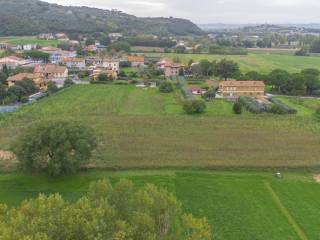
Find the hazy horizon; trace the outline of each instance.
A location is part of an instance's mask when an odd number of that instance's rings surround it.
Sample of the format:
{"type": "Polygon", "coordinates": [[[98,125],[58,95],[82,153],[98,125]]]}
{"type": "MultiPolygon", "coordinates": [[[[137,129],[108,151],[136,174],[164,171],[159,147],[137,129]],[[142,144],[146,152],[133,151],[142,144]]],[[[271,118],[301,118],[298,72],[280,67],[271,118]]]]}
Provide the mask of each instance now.
{"type": "Polygon", "coordinates": [[[170,17],[170,16],[189,19],[198,24],[212,24],[216,23],[233,24],[261,24],[265,23],[274,24],[305,24],[320,23],[320,16],[318,13],[320,9],[320,1],[314,0],[271,0],[267,1],[259,0],[254,1],[250,0],[200,0],[196,2],[189,0],[126,0],[122,1],[114,0],[43,0],[52,3],[57,3],[62,5],[85,6],[107,9],[115,9],[141,17],[170,17]]]}

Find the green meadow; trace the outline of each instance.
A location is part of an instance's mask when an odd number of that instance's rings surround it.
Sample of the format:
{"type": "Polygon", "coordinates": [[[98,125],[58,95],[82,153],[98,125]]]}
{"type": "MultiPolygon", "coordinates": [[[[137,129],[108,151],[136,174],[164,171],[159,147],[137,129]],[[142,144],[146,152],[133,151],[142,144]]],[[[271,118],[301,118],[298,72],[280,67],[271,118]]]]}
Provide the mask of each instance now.
{"type": "Polygon", "coordinates": [[[257,71],[263,73],[268,73],[275,69],[279,68],[284,69],[292,73],[298,72],[304,69],[311,68],[315,68],[320,70],[320,66],[319,62],[320,58],[316,56],[311,57],[304,57],[291,55],[263,53],[250,53],[247,55],[225,55],[203,54],[188,54],[166,53],[146,53],[145,56],[156,56],[169,59],[179,58],[183,64],[187,64],[191,59],[195,62],[205,59],[210,60],[208,61],[219,60],[225,58],[233,60],[239,63],[240,69],[245,72],[253,71],[257,71]]]}
{"type": "Polygon", "coordinates": [[[41,46],[51,46],[56,47],[62,41],[56,40],[49,40],[39,39],[36,37],[0,37],[0,42],[2,43],[6,43],[16,45],[36,44],[37,44],[41,46]]]}
{"type": "Polygon", "coordinates": [[[316,99],[279,98],[299,110],[298,114],[293,116],[257,115],[246,112],[240,116],[234,115],[232,111],[232,103],[218,99],[207,104],[206,113],[200,116],[187,116],[182,111],[182,97],[179,91],[168,94],[162,94],[156,89],[140,89],[133,86],[105,85],[83,85],[71,87],[31,105],[23,107],[17,112],[0,117],[0,150],[11,150],[16,140],[24,130],[42,121],[55,120],[68,120],[77,121],[93,127],[98,137],[98,147],[86,169],[77,174],[56,179],[40,175],[25,174],[17,171],[16,161],[0,160],[0,202],[16,207],[23,200],[36,197],[40,193],[48,194],[57,192],[70,201],[77,201],[87,190],[90,182],[105,178],[109,179],[113,182],[121,178],[131,179],[137,187],[149,182],[169,190],[182,202],[184,209],[198,217],[206,217],[213,228],[214,240],[246,240],[250,239],[297,240],[319,239],[320,187],[312,178],[319,170],[319,160],[320,126],[313,114],[318,103],[316,99]],[[277,171],[283,172],[283,179],[278,179],[273,175],[277,171]]]}
{"type": "Polygon", "coordinates": [[[65,177],[55,180],[42,176],[34,176],[18,174],[0,174],[0,201],[16,207],[23,199],[35,197],[40,193],[46,194],[60,192],[67,200],[75,201],[87,191],[90,182],[105,178],[109,179],[113,182],[121,178],[131,179],[137,187],[147,182],[166,188],[178,197],[186,211],[200,217],[205,216],[211,225],[214,233],[214,240],[246,240],[250,239],[263,240],[268,239],[279,240],[288,239],[292,240],[313,239],[319,239],[319,222],[320,204],[318,200],[320,196],[320,186],[312,180],[312,174],[302,173],[284,173],[282,180],[276,179],[271,172],[250,172],[194,171],[153,170],[145,171],[134,171],[114,172],[97,170],[78,173],[77,175],[65,177]]]}
{"type": "MultiPolygon", "coordinates": [[[[232,103],[222,100],[216,100],[207,104],[207,109],[205,114],[198,116],[187,116],[182,110],[182,103],[183,99],[179,91],[169,94],[162,94],[156,89],[139,89],[134,86],[100,85],[89,85],[87,86],[75,86],[29,106],[23,107],[17,112],[3,117],[0,123],[0,145],[2,150],[10,150],[18,136],[27,128],[41,121],[59,119],[78,121],[93,127],[98,137],[99,145],[90,162],[89,166],[114,169],[184,167],[205,169],[242,167],[247,168],[314,167],[319,165],[320,124],[313,116],[314,109],[295,104],[301,111],[296,115],[279,116],[270,114],[260,115],[251,114],[246,112],[240,116],[234,115],[232,111],[232,103]]],[[[0,163],[9,167],[11,162],[0,163]]]]}

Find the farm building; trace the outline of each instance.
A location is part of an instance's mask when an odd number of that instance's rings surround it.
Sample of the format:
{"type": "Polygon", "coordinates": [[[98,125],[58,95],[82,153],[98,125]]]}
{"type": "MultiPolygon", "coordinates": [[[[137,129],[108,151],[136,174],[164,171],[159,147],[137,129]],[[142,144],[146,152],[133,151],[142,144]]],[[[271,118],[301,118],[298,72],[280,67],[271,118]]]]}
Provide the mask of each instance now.
{"type": "Polygon", "coordinates": [[[183,65],[175,63],[170,63],[170,62],[166,64],[164,68],[165,77],[167,78],[176,77],[180,75],[181,71],[183,71],[183,65]]]}
{"type": "Polygon", "coordinates": [[[265,85],[263,81],[223,81],[219,83],[219,87],[218,94],[224,97],[232,97],[249,96],[256,97],[263,96],[265,92],[265,85]]]}
{"type": "Polygon", "coordinates": [[[62,87],[64,84],[64,83],[68,76],[68,69],[64,66],[60,66],[52,64],[47,64],[45,65],[39,65],[35,67],[34,72],[34,73],[37,77],[42,78],[46,81],[50,81],[55,82],[58,87],[62,87]]]}

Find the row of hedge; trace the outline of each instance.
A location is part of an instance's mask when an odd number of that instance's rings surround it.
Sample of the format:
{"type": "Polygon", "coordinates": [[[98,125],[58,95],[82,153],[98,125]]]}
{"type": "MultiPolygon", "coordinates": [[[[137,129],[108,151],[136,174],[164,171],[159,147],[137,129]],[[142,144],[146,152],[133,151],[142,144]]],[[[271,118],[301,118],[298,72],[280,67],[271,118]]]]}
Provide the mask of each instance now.
{"type": "Polygon", "coordinates": [[[270,98],[269,101],[273,103],[272,110],[271,108],[272,113],[279,114],[296,114],[297,112],[297,110],[284,104],[283,102],[275,98],[270,98]]]}
{"type": "Polygon", "coordinates": [[[275,98],[270,98],[269,101],[273,104],[267,104],[258,102],[257,100],[251,97],[240,97],[238,100],[246,109],[252,113],[259,114],[263,113],[284,114],[293,114],[297,113],[297,110],[286,105],[282,102],[279,100],[275,98]]]}
{"type": "Polygon", "coordinates": [[[238,100],[249,112],[257,114],[269,112],[271,112],[271,105],[260,103],[255,99],[251,97],[240,97],[238,100]]]}
{"type": "Polygon", "coordinates": [[[186,100],[191,100],[189,101],[195,100],[195,98],[187,84],[185,80],[183,79],[178,79],[177,85],[180,89],[182,93],[186,100]]]}

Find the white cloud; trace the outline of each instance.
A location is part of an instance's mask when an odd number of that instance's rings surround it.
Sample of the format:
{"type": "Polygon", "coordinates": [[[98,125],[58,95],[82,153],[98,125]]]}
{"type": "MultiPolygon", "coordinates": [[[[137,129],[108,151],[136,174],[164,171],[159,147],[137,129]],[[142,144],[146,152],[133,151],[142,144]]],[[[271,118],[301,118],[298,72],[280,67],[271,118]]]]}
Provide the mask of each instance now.
{"type": "Polygon", "coordinates": [[[198,23],[212,23],[216,22],[233,23],[303,23],[320,22],[320,17],[319,13],[320,7],[320,0],[196,0],[109,0],[48,0],[46,1],[67,5],[84,5],[92,7],[97,7],[107,9],[118,9],[128,13],[140,16],[162,16],[166,17],[171,16],[186,18],[190,19],[198,23]]]}

